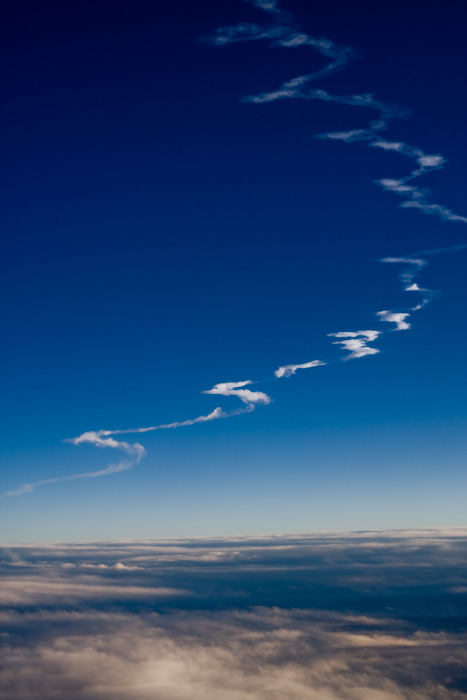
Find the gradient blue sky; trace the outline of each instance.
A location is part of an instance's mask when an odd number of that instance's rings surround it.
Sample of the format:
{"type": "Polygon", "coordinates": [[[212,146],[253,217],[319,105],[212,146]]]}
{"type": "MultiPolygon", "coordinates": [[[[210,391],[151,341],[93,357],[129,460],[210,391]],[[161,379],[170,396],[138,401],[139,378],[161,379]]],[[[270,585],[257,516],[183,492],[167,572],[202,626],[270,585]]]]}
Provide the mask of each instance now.
{"type": "MultiPolygon", "coordinates": [[[[263,104],[247,104],[239,98],[277,89],[286,80],[318,70],[327,62],[311,48],[271,47],[268,40],[217,46],[204,40],[221,27],[243,22],[272,23],[268,13],[240,0],[158,3],[98,0],[73,2],[7,0],[4,25],[3,138],[3,328],[2,493],[24,484],[102,469],[115,460],[115,451],[63,442],[90,430],[134,428],[195,418],[221,406],[226,412],[240,407],[238,398],[201,394],[220,382],[258,380],[252,390],[266,392],[274,401],[246,415],[137,436],[148,453],[133,469],[96,478],[54,483],[1,501],[2,539],[9,542],[187,536],[465,525],[466,461],[466,250],[432,256],[417,282],[441,293],[411,319],[411,330],[382,334],[374,344],[380,353],[342,363],[345,352],[326,334],[363,329],[391,330],[374,313],[411,304],[397,279],[402,266],[381,264],[377,260],[466,243],[467,225],[398,206],[403,200],[375,185],[375,179],[405,177],[413,164],[399,153],[352,143],[314,138],[318,133],[362,128],[371,114],[357,107],[320,101],[284,100],[263,104]],[[318,359],[329,363],[274,381],[278,366],[318,359]]],[[[415,184],[433,190],[432,200],[465,217],[465,11],[453,0],[423,9],[415,2],[376,3],[323,1],[284,3],[304,32],[353,48],[360,57],[312,85],[335,95],[373,94],[380,101],[404,106],[411,114],[394,122],[382,136],[446,158],[446,167],[423,175],[415,184]]]]}

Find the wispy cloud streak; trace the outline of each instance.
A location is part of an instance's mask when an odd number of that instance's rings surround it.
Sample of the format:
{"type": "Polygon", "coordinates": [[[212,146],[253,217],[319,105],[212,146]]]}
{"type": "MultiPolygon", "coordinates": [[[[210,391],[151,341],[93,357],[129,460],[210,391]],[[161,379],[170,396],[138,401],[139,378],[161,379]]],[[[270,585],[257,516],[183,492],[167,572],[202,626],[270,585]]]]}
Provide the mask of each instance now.
{"type": "Polygon", "coordinates": [[[287,378],[295,374],[297,370],[302,369],[308,369],[314,367],[325,365],[326,363],[322,361],[318,360],[314,360],[306,363],[300,364],[292,364],[284,366],[279,367],[274,373],[275,377],[278,378],[286,377],[287,378]]]}
{"type": "MultiPolygon", "coordinates": [[[[417,311],[423,308],[437,296],[437,292],[424,287],[420,287],[414,280],[428,264],[425,259],[418,257],[418,253],[411,257],[406,257],[394,258],[390,257],[382,259],[380,262],[401,264],[405,266],[399,277],[403,290],[407,292],[417,292],[420,296],[420,301],[416,306],[408,308],[408,311],[417,311]]],[[[403,330],[411,327],[410,324],[405,323],[400,313],[385,311],[376,313],[381,317],[381,321],[395,321],[397,324],[396,316],[399,315],[399,320],[403,325],[398,324],[397,330],[403,330]]],[[[407,312],[404,316],[408,316],[407,312]]]]}
{"type": "Polygon", "coordinates": [[[141,458],[145,453],[144,448],[138,443],[131,444],[124,441],[117,441],[110,437],[103,437],[114,434],[115,431],[101,430],[99,431],[88,431],[75,438],[69,439],[68,441],[75,445],[86,444],[91,444],[97,447],[102,448],[108,447],[121,450],[131,456],[136,456],[141,458]]]}
{"type": "Polygon", "coordinates": [[[253,383],[251,380],[245,380],[247,381],[235,382],[229,382],[216,384],[212,389],[203,391],[203,393],[208,394],[220,395],[228,397],[233,396],[237,397],[244,403],[251,406],[255,406],[259,404],[267,405],[271,402],[271,398],[265,393],[258,391],[253,391],[242,388],[253,383]]]}
{"type": "MultiPolygon", "coordinates": [[[[427,264],[426,260],[413,257],[388,257],[381,259],[381,262],[386,263],[392,263],[403,264],[407,266],[400,275],[400,279],[403,285],[412,286],[414,278],[416,277],[427,264]]],[[[407,289],[406,287],[406,291],[414,291],[407,289]]]]}
{"type": "Polygon", "coordinates": [[[83,472],[65,476],[45,479],[34,482],[24,484],[13,490],[0,494],[0,499],[23,495],[34,492],[41,486],[55,484],[61,482],[96,478],[122,472],[130,469],[138,463],[146,453],[143,447],[142,452],[132,460],[122,460],[116,464],[111,464],[101,470],[83,472]]]}
{"type": "MultiPolygon", "coordinates": [[[[190,426],[211,421],[223,417],[223,413],[222,408],[218,407],[207,415],[202,415],[194,419],[192,419],[153,426],[136,428],[137,429],[105,430],[98,431],[98,435],[114,435],[131,434],[144,433],[161,430],[174,429],[182,427],[190,426]]],[[[75,438],[78,440],[81,438],[75,438]]],[[[76,441],[74,444],[78,444],[76,441]]]]}
{"type": "Polygon", "coordinates": [[[315,37],[301,31],[293,23],[289,14],[280,9],[278,3],[265,1],[252,1],[255,6],[273,15],[273,23],[268,26],[262,26],[254,23],[246,22],[231,26],[220,27],[210,36],[204,37],[204,41],[219,46],[223,46],[239,42],[261,40],[270,40],[272,46],[290,48],[308,46],[320,53],[328,62],[321,68],[313,72],[298,77],[285,83],[277,91],[243,99],[254,102],[267,102],[288,97],[298,97],[300,92],[311,81],[325,77],[330,74],[345,67],[348,62],[356,57],[354,50],[347,46],[339,46],[329,39],[322,37],[315,37]]]}
{"type": "Polygon", "coordinates": [[[348,143],[363,141],[370,147],[400,154],[411,159],[416,167],[406,176],[399,179],[383,178],[376,181],[384,190],[396,193],[406,199],[400,206],[404,208],[414,208],[425,214],[434,215],[446,221],[467,223],[467,217],[457,214],[447,207],[430,201],[431,191],[408,183],[429,172],[445,167],[446,161],[441,154],[427,154],[423,150],[400,141],[392,141],[381,137],[380,132],[386,131],[395,119],[409,117],[409,111],[397,105],[381,101],[371,94],[333,95],[324,90],[310,88],[310,83],[342,69],[357,55],[351,47],[338,45],[326,38],[312,36],[302,31],[291,22],[288,14],[281,11],[277,2],[252,2],[257,7],[274,15],[274,22],[269,26],[247,23],[221,28],[205,39],[218,46],[244,41],[269,40],[272,46],[286,48],[309,47],[329,60],[321,69],[287,80],[274,90],[242,98],[244,102],[260,104],[286,99],[319,100],[367,108],[377,112],[377,117],[361,128],[318,134],[316,138],[338,140],[348,143]]]}
{"type": "Polygon", "coordinates": [[[128,470],[132,468],[141,461],[146,454],[145,448],[137,442],[131,443],[121,440],[114,440],[113,435],[146,433],[151,431],[178,428],[211,421],[229,415],[220,408],[216,408],[209,415],[203,415],[193,419],[143,428],[116,430],[107,430],[87,431],[74,438],[65,440],[74,445],[88,444],[100,448],[110,448],[119,450],[125,453],[130,459],[124,459],[116,464],[111,464],[101,470],[83,472],[74,474],[46,479],[24,484],[13,490],[0,494],[0,499],[32,493],[42,486],[61,482],[102,477],[128,470]]]}
{"type": "Polygon", "coordinates": [[[240,408],[229,411],[224,411],[219,407],[215,408],[211,413],[187,420],[153,426],[130,429],[124,429],[87,431],[76,437],[65,441],[77,446],[87,444],[100,448],[110,448],[119,450],[125,453],[129,458],[96,471],[91,471],[41,480],[24,484],[13,490],[0,494],[0,499],[32,493],[40,487],[66,481],[93,478],[109,475],[128,470],[141,461],[146,454],[145,448],[138,442],[131,443],[121,440],[114,439],[113,435],[132,434],[138,434],[161,430],[175,429],[204,423],[223,418],[239,415],[253,411],[257,405],[266,405],[272,400],[266,393],[242,388],[254,382],[248,380],[241,382],[230,382],[218,384],[202,393],[226,396],[233,396],[239,398],[244,405],[240,408]]]}

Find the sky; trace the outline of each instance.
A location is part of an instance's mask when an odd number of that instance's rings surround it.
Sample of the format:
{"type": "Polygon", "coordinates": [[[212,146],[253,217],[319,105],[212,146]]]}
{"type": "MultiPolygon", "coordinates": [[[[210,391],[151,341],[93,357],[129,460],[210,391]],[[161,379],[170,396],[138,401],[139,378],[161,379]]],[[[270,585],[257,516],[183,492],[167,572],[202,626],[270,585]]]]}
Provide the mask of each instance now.
{"type": "Polygon", "coordinates": [[[155,3],[106,0],[69,2],[6,0],[4,10],[2,113],[3,180],[2,305],[2,415],[1,538],[10,543],[233,535],[465,525],[466,453],[466,288],[465,121],[466,117],[464,11],[454,0],[422,7],[412,2],[297,2],[208,0],[155,3]]]}

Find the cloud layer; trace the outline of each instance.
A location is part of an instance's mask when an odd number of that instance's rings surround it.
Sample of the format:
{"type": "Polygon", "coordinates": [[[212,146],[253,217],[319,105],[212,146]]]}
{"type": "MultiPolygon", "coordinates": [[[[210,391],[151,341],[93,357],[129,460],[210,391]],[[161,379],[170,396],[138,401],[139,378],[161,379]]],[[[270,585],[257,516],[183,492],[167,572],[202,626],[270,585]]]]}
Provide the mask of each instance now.
{"type": "Polygon", "coordinates": [[[461,700],[466,695],[466,591],[467,533],[466,529],[424,531],[302,535],[287,537],[229,538],[5,547],[1,552],[0,569],[4,583],[0,597],[0,616],[3,634],[1,686],[8,700],[125,698],[131,700],[261,700],[402,700],[461,700]]]}

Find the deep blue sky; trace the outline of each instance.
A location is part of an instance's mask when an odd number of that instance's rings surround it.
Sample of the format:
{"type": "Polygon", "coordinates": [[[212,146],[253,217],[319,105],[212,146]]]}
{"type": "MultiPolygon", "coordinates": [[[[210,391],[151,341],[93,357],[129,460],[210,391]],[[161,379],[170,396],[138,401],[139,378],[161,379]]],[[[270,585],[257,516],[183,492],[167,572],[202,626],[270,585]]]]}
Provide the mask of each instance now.
{"type": "MultiPolygon", "coordinates": [[[[116,1],[42,2],[6,0],[3,36],[3,248],[3,493],[25,483],[103,468],[116,458],[110,451],[63,443],[87,430],[129,428],[194,418],[218,407],[236,409],[239,399],[200,394],[218,382],[270,379],[278,365],[334,358],[336,362],[256,387],[275,400],[249,415],[138,437],[149,453],[133,470],[99,478],[45,485],[32,493],[2,500],[4,541],[180,536],[465,524],[466,252],[434,256],[418,281],[442,294],[414,317],[411,331],[382,335],[376,355],[345,362],[327,333],[382,327],[374,312],[408,305],[397,279],[400,267],[377,263],[377,259],[466,242],[466,226],[398,208],[399,198],[376,187],[374,179],[406,176],[412,165],[401,154],[312,138],[319,132],[357,128],[367,123],[369,113],[347,105],[293,100],[256,105],[242,103],[240,97],[275,89],[286,80],[321,68],[324,57],[309,49],[271,48],[266,40],[215,47],[199,40],[222,26],[244,21],[269,22],[265,13],[239,0],[163,3],[116,1]]],[[[404,106],[413,114],[394,123],[385,136],[447,158],[447,167],[424,176],[420,184],[434,190],[434,200],[465,216],[465,16],[457,1],[422,8],[415,2],[322,2],[285,4],[305,32],[353,47],[361,58],[314,85],[337,95],[367,93],[404,106]]]]}

